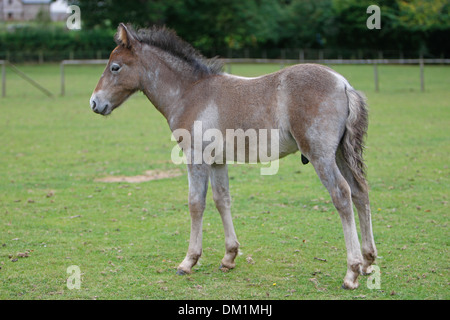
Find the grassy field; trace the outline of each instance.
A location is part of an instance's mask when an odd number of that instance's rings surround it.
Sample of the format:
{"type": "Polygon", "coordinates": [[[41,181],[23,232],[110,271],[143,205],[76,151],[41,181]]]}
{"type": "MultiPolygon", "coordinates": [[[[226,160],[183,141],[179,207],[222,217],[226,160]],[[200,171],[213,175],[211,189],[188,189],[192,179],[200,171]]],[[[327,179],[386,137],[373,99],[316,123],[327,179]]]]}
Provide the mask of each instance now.
{"type": "MultiPolygon", "coordinates": [[[[418,66],[380,66],[380,93],[374,93],[372,68],[368,66],[335,66],[354,87],[365,92],[369,99],[370,121],[366,153],[375,238],[379,256],[377,263],[381,271],[381,289],[368,289],[365,276],[360,278],[360,288],[351,292],[340,288],[346,269],[346,255],[340,219],[311,165],[303,166],[298,153],[281,160],[278,175],[261,177],[258,165],[232,165],[229,170],[233,202],[232,213],[242,253],[237,259],[237,268],[228,272],[219,271],[219,263],[225,250],[222,225],[209,193],[204,220],[203,255],[191,276],[175,276],[176,267],[184,257],[188,246],[190,222],[187,204],[187,182],[186,169],[171,162],[170,155],[173,145],[165,119],[155,110],[142,94],[137,94],[107,119],[97,115],[89,109],[89,97],[104,67],[66,67],[66,97],[59,97],[59,65],[24,65],[18,67],[56,95],[48,98],[8,70],[7,97],[0,101],[0,299],[381,299],[449,299],[449,180],[450,67],[427,66],[425,70],[426,92],[420,93],[418,66]],[[181,176],[136,184],[95,182],[106,176],[137,176],[148,170],[180,170],[181,176]],[[68,290],[67,283],[67,267],[77,265],[81,272],[81,289],[68,290]]],[[[277,65],[233,65],[233,73],[248,76],[258,75],[278,70],[277,65]]]]}

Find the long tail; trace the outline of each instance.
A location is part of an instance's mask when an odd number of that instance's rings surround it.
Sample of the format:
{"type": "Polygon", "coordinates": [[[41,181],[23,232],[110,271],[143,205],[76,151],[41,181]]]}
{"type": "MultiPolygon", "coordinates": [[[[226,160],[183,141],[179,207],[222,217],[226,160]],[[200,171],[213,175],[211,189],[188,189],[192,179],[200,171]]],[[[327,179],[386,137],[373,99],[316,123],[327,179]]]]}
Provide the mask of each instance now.
{"type": "Polygon", "coordinates": [[[365,96],[351,87],[346,87],[346,94],[348,99],[349,113],[346,124],[346,129],[341,143],[342,147],[342,152],[345,160],[352,172],[355,179],[359,182],[361,186],[367,186],[366,177],[366,166],[363,159],[365,136],[367,135],[368,123],[368,111],[365,96]]]}

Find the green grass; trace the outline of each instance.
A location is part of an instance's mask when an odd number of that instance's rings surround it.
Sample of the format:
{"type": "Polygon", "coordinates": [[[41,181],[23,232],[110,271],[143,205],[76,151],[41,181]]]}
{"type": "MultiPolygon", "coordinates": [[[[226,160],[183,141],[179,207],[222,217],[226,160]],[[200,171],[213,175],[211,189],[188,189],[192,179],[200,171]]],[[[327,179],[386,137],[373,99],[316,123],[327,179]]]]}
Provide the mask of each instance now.
{"type": "MultiPolygon", "coordinates": [[[[449,171],[450,67],[426,66],[426,92],[420,93],[418,66],[380,66],[380,93],[374,92],[372,67],[368,66],[335,66],[355,87],[367,94],[370,107],[370,122],[366,153],[375,238],[379,256],[377,263],[381,270],[381,289],[368,289],[365,276],[360,278],[360,288],[351,292],[340,289],[346,269],[346,255],[340,219],[311,165],[302,166],[298,154],[281,159],[278,175],[261,177],[258,165],[232,165],[229,170],[233,202],[232,213],[242,252],[234,270],[224,273],[218,269],[224,250],[223,228],[209,193],[204,220],[203,255],[191,276],[175,276],[176,267],[184,257],[188,245],[190,222],[187,204],[187,180],[185,167],[172,164],[169,156],[173,146],[165,119],[155,110],[142,94],[137,94],[107,119],[90,112],[88,101],[104,67],[66,67],[66,97],[59,97],[59,65],[23,65],[19,68],[54,93],[56,98],[48,98],[8,70],[7,97],[0,101],[0,299],[449,299],[448,205],[449,187],[449,171]],[[182,176],[138,184],[122,183],[100,183],[93,180],[109,175],[138,175],[150,169],[177,169],[184,171],[182,176]],[[82,276],[81,290],[68,290],[66,268],[72,265],[80,266],[82,276]],[[19,253],[27,253],[28,257],[19,257],[19,253]]],[[[277,65],[234,65],[232,71],[236,74],[252,76],[278,70],[277,65]]]]}

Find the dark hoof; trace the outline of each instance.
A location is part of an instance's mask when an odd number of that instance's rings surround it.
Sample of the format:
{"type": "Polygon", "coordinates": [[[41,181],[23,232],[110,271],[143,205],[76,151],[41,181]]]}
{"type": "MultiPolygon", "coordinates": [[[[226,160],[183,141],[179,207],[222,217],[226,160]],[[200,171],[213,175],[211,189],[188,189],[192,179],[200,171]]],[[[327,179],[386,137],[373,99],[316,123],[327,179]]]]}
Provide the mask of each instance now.
{"type": "Polygon", "coordinates": [[[366,276],[368,276],[374,273],[374,270],[372,266],[370,266],[366,268],[366,271],[363,270],[365,269],[361,270],[361,275],[366,276]]]}
{"type": "Polygon", "coordinates": [[[224,266],[221,264],[220,263],[219,270],[220,270],[224,272],[227,272],[231,269],[224,266]]]}
{"type": "Polygon", "coordinates": [[[177,275],[182,276],[186,275],[187,273],[184,271],[180,269],[178,269],[176,273],[177,275]]]}
{"type": "Polygon", "coordinates": [[[342,289],[347,290],[354,290],[358,288],[359,287],[359,283],[356,283],[355,285],[348,287],[350,286],[345,285],[345,282],[341,287],[342,289]]]}

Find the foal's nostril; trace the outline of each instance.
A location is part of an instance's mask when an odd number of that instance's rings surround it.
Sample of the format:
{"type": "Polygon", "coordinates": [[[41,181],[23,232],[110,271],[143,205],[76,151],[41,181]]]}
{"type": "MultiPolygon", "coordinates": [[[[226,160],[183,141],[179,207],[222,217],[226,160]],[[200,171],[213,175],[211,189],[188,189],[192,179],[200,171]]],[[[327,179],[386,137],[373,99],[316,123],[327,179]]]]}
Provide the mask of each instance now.
{"type": "Polygon", "coordinates": [[[109,107],[109,103],[105,103],[106,101],[97,102],[96,98],[91,98],[90,101],[90,105],[93,112],[99,114],[103,115],[110,114],[107,112],[110,112],[109,107]]]}

